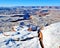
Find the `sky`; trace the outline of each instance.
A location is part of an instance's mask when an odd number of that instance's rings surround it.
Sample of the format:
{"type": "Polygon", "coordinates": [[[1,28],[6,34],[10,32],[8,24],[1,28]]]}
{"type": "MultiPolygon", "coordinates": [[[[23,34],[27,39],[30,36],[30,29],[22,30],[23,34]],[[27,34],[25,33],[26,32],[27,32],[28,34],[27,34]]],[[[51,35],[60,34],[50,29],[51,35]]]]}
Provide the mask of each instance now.
{"type": "Polygon", "coordinates": [[[60,0],[0,0],[0,7],[5,7],[18,6],[60,6],[60,0]]]}

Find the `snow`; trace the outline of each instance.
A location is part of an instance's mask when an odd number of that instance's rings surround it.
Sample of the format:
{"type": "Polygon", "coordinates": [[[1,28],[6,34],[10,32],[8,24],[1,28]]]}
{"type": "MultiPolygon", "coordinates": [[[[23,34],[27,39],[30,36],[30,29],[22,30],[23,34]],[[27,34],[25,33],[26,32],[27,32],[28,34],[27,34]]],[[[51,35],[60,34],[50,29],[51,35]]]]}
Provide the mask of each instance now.
{"type": "Polygon", "coordinates": [[[43,30],[40,31],[43,33],[43,39],[44,47],[47,48],[59,48],[60,44],[60,22],[59,22],[52,24],[46,27],[45,26],[43,30]]]}
{"type": "MultiPolygon", "coordinates": [[[[3,33],[5,34],[10,36],[4,36],[2,32],[1,34],[0,32],[0,48],[41,48],[39,41],[38,34],[38,32],[36,31],[32,32],[34,31],[27,31],[28,28],[25,26],[22,27],[22,28],[19,26],[15,26],[14,28],[16,29],[13,29],[17,32],[7,32],[3,33]],[[29,37],[34,37],[34,38],[29,40],[29,39],[25,41],[20,41],[23,40],[27,38],[31,38],[29,37]],[[17,39],[18,39],[20,40],[18,41],[13,41],[17,39]],[[19,30],[18,31],[18,29],[19,29],[19,30]]],[[[60,44],[60,22],[58,22],[53,24],[52,24],[46,27],[45,26],[43,30],[40,31],[43,33],[43,43],[45,48],[59,48],[60,44]]]]}
{"type": "Polygon", "coordinates": [[[9,35],[9,36],[4,36],[3,33],[0,34],[0,48],[41,48],[40,43],[39,43],[38,32],[37,31],[34,31],[34,32],[33,31],[30,32],[30,31],[27,31],[28,28],[26,26],[23,26],[23,28],[21,28],[20,26],[15,26],[14,30],[17,32],[4,32],[5,35],[9,35]],[[31,39],[29,39],[25,41],[20,41],[26,39],[27,38],[35,37],[31,39]],[[19,41],[15,41],[16,40],[19,39],[19,41]],[[19,28],[19,30],[16,29],[19,28]],[[20,27],[20,28],[19,27],[20,27]],[[20,29],[21,29],[21,30],[20,29]]]}

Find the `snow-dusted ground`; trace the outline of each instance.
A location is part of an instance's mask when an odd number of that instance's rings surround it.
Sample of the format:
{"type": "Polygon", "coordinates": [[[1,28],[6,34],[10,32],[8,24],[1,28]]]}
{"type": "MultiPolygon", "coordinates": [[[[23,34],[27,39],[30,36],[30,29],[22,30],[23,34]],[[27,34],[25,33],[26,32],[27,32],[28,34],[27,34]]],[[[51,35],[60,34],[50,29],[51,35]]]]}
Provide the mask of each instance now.
{"type": "Polygon", "coordinates": [[[43,30],[40,31],[43,33],[43,39],[44,47],[47,48],[59,48],[60,44],[60,22],[59,22],[52,24],[46,27],[45,26],[43,30]]]}
{"type": "MultiPolygon", "coordinates": [[[[37,37],[38,35],[37,31],[34,32],[30,31],[32,32],[27,31],[27,27],[24,27],[24,29],[18,27],[19,29],[19,31],[16,30],[16,32],[6,32],[3,34],[9,35],[11,36],[4,36],[1,32],[0,35],[0,48],[41,48],[39,42],[39,38],[37,37]],[[33,37],[35,38],[25,41],[19,41],[25,39],[26,38],[30,38],[28,37],[33,37]],[[14,39],[18,39],[17,38],[21,39],[18,41],[14,41],[14,39]],[[21,29],[21,30],[20,31],[20,29],[21,29]]],[[[47,48],[59,48],[60,44],[60,22],[59,22],[52,24],[46,27],[45,26],[43,30],[41,30],[43,34],[43,39],[44,47],[47,48]]]]}
{"type": "Polygon", "coordinates": [[[0,48],[41,48],[39,41],[38,34],[37,31],[34,32],[33,31],[27,31],[28,28],[26,27],[25,26],[22,28],[18,26],[17,26],[17,29],[15,25],[15,30],[16,30],[16,32],[5,32],[0,34],[0,48]],[[35,37],[31,39],[28,39],[26,41],[20,41],[26,39],[27,38],[35,37]],[[19,41],[14,41],[19,38],[19,41]],[[9,35],[9,36],[4,36],[4,35],[9,35]],[[5,34],[3,35],[3,34],[5,34]],[[19,29],[19,30],[18,29],[19,29]],[[18,30],[18,31],[17,31],[18,30]],[[15,39],[15,40],[14,39],[15,39]]]}

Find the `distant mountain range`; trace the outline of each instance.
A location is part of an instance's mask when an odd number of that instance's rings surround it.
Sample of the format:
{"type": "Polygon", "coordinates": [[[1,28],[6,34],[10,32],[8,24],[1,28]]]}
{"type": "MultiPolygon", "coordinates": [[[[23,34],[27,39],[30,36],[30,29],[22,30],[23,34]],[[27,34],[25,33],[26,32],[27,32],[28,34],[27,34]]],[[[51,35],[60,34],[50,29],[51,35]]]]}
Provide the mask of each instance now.
{"type": "Polygon", "coordinates": [[[0,7],[0,15],[3,14],[4,15],[17,14],[23,14],[28,13],[33,14],[34,13],[35,15],[35,12],[40,10],[41,9],[60,9],[60,6],[18,6],[14,7],[0,7]]]}

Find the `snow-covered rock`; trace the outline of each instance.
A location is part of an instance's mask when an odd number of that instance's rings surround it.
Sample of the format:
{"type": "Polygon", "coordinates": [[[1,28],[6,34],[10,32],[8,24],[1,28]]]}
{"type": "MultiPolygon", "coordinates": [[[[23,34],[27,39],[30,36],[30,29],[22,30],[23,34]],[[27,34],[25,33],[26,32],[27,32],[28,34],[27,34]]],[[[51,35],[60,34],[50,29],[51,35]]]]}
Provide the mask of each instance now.
{"type": "Polygon", "coordinates": [[[46,27],[45,26],[43,30],[40,31],[43,33],[43,39],[44,47],[47,48],[59,48],[60,44],[60,22],[59,22],[52,24],[46,27]]]}
{"type": "Polygon", "coordinates": [[[38,32],[36,31],[30,31],[26,30],[29,29],[25,26],[22,27],[22,28],[19,26],[15,26],[14,30],[17,32],[5,32],[0,34],[0,48],[41,48],[38,36],[38,32]],[[18,41],[14,41],[17,39],[20,39],[18,41]],[[9,36],[4,36],[4,34],[7,35],[9,36]],[[19,29],[19,30],[18,31],[18,29],[19,29]],[[33,37],[35,38],[32,38],[33,37]],[[31,39],[30,40],[30,38],[31,38],[31,39]],[[22,40],[23,40],[23,41],[22,42],[22,40]]]}

